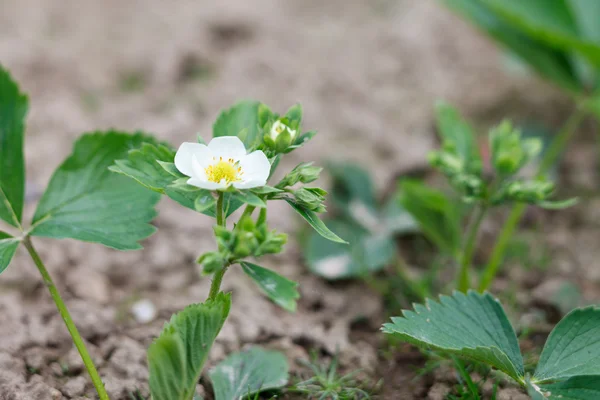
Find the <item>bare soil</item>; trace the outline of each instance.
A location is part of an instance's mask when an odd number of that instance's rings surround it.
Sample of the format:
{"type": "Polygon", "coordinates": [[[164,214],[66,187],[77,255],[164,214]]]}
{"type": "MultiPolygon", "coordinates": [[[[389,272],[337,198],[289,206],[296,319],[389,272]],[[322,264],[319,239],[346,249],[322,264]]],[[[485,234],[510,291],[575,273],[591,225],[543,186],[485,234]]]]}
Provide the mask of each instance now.
{"type": "MultiPolygon", "coordinates": [[[[241,98],[257,98],[282,111],[298,100],[304,105],[307,126],[321,132],[310,145],[287,157],[284,168],[306,160],[351,159],[369,167],[381,191],[391,186],[396,175],[424,165],[426,153],[436,145],[431,109],[436,99],[445,97],[483,128],[505,116],[521,120],[539,120],[555,130],[568,112],[568,102],[556,91],[522,71],[508,67],[507,59],[468,25],[432,0],[253,0],[177,0],[1,0],[0,5],[0,62],[11,70],[31,99],[26,145],[29,215],[54,169],[70,151],[72,141],[83,132],[113,128],[148,131],[174,144],[194,138],[197,132],[208,138],[218,110],[241,98]]],[[[112,400],[126,399],[135,390],[148,395],[145,350],[170,315],[188,304],[205,300],[210,282],[200,277],[194,258],[213,247],[210,221],[165,199],[160,205],[159,232],[145,242],[145,250],[121,254],[95,245],[69,241],[35,240],[96,360],[112,400]],[[157,310],[156,318],[144,325],[131,317],[131,305],[141,299],[151,300],[157,310]]],[[[233,292],[233,310],[211,353],[210,365],[244,346],[258,344],[284,351],[291,361],[306,357],[312,348],[330,356],[339,347],[344,370],[362,369],[371,383],[383,378],[382,399],[442,399],[457,379],[452,373],[435,372],[415,380],[415,369],[424,367],[424,357],[406,346],[392,353],[378,329],[387,316],[380,298],[359,281],[331,285],[307,273],[297,243],[292,239],[285,254],[264,260],[264,264],[299,282],[302,296],[298,312],[293,316],[272,305],[238,270],[227,273],[224,288],[233,292]]],[[[19,252],[11,267],[0,276],[0,400],[95,398],[93,389],[67,333],[33,265],[24,252],[19,252]]],[[[528,224],[543,234],[530,249],[550,249],[544,269],[511,268],[494,290],[522,310],[548,310],[547,300],[559,283],[570,280],[582,287],[583,301],[592,302],[598,298],[598,199],[589,194],[576,209],[560,214],[532,213],[528,224]]],[[[590,134],[579,140],[567,155],[560,174],[573,191],[597,192],[597,149],[590,134]]],[[[283,206],[270,216],[273,227],[293,234],[300,222],[283,206]]],[[[483,243],[490,243],[498,226],[492,222],[485,227],[483,243]]],[[[520,326],[537,320],[534,312],[512,318],[520,326]]],[[[499,399],[520,399],[517,389],[503,389],[499,399]]],[[[541,318],[541,330],[556,322],[541,318]]]]}

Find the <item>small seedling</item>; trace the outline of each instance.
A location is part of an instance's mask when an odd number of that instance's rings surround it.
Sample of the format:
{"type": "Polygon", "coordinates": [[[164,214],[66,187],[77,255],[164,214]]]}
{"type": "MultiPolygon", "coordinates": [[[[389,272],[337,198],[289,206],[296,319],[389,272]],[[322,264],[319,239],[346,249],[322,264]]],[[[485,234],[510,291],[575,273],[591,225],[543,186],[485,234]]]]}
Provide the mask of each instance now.
{"type": "MultiPolygon", "coordinates": [[[[568,207],[576,203],[574,199],[560,201],[550,200],[556,186],[541,175],[531,178],[523,176],[523,169],[536,160],[542,150],[541,141],[536,138],[526,138],[506,120],[489,132],[489,144],[491,176],[484,173],[484,163],[478,147],[475,135],[469,124],[463,120],[456,110],[441,102],[437,108],[437,121],[443,148],[430,154],[430,163],[446,177],[450,185],[459,196],[462,204],[458,205],[441,192],[427,187],[421,183],[408,180],[401,183],[401,203],[415,218],[423,231],[440,249],[453,257],[458,265],[457,288],[465,293],[473,284],[472,265],[477,243],[479,228],[490,209],[509,204],[529,204],[544,208],[557,209],[568,207]],[[462,232],[462,222],[464,217],[470,220],[466,232],[462,232]]],[[[478,287],[480,291],[487,290],[497,273],[496,262],[484,272],[478,287]]]]}
{"type": "Polygon", "coordinates": [[[341,376],[338,373],[338,354],[336,353],[328,365],[319,362],[317,354],[313,353],[311,361],[303,360],[297,361],[310,371],[313,376],[296,384],[291,390],[297,392],[305,394],[308,399],[321,400],[364,400],[372,398],[369,391],[361,384],[356,381],[355,377],[360,370],[353,371],[341,376]]]}
{"type": "Polygon", "coordinates": [[[600,345],[597,339],[600,334],[600,309],[593,307],[576,309],[563,318],[552,331],[545,345],[534,373],[526,373],[516,334],[498,300],[487,293],[483,295],[470,290],[468,294],[456,292],[451,296],[441,296],[439,302],[428,300],[425,305],[416,304],[413,311],[404,311],[403,316],[394,318],[383,326],[383,332],[423,349],[431,349],[447,357],[459,357],[481,363],[502,372],[528,392],[534,400],[552,399],[592,400],[600,397],[600,345]]]}

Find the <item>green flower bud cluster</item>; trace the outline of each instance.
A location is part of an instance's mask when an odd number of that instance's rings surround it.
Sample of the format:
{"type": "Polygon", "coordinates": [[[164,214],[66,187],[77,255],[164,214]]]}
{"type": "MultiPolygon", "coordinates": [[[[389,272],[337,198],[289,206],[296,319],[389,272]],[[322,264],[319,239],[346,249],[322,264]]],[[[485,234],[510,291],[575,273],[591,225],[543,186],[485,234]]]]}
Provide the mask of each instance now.
{"type": "Polygon", "coordinates": [[[286,154],[301,146],[315,135],[315,132],[310,132],[302,133],[301,128],[302,116],[303,112],[302,107],[298,104],[291,107],[284,116],[280,116],[272,111],[269,107],[264,104],[260,104],[258,108],[258,125],[262,132],[263,144],[263,150],[271,157],[281,154],[286,154]]]}
{"type": "Polygon", "coordinates": [[[214,226],[214,232],[220,250],[206,253],[198,259],[198,263],[203,264],[203,273],[208,274],[213,273],[221,269],[225,266],[236,262],[247,257],[259,257],[266,254],[276,254],[281,252],[283,247],[287,241],[287,235],[278,233],[273,230],[269,230],[266,221],[266,209],[262,209],[259,220],[255,223],[251,216],[245,216],[240,219],[233,230],[217,225],[214,226]]]}
{"type": "Polygon", "coordinates": [[[321,213],[326,211],[326,208],[324,204],[326,194],[328,193],[324,190],[319,188],[308,188],[302,187],[302,188],[292,191],[295,199],[298,204],[307,208],[308,209],[317,213],[321,213]]]}
{"type": "Polygon", "coordinates": [[[507,201],[522,202],[530,204],[544,205],[555,190],[555,185],[551,182],[541,179],[536,180],[530,180],[526,181],[522,180],[517,180],[509,182],[496,192],[494,198],[492,198],[492,204],[497,203],[499,204],[507,201]]]}
{"type": "Polygon", "coordinates": [[[510,121],[503,121],[499,126],[491,130],[490,135],[490,148],[492,156],[492,164],[497,173],[503,176],[509,176],[517,174],[525,165],[539,155],[542,149],[542,143],[538,138],[522,139],[520,130],[514,129],[510,121]]]}
{"type": "Polygon", "coordinates": [[[458,154],[450,143],[446,143],[443,150],[433,152],[429,154],[429,161],[432,166],[440,170],[447,178],[451,184],[463,197],[465,201],[471,202],[481,198],[486,195],[485,185],[481,176],[481,169],[478,164],[471,165],[458,154]]]}

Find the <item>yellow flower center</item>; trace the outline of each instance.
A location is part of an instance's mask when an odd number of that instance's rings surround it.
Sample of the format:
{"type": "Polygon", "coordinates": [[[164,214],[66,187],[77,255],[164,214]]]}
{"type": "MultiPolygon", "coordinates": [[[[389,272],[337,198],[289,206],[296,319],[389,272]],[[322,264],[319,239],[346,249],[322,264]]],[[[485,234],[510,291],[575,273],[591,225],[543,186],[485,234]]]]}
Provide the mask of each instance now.
{"type": "MultiPolygon", "coordinates": [[[[214,164],[206,168],[205,171],[208,180],[212,182],[218,183],[223,180],[227,183],[237,182],[241,180],[240,177],[243,173],[240,166],[231,158],[225,160],[221,157],[219,157],[219,160],[214,164]]],[[[212,158],[216,161],[216,158],[212,158]]]]}

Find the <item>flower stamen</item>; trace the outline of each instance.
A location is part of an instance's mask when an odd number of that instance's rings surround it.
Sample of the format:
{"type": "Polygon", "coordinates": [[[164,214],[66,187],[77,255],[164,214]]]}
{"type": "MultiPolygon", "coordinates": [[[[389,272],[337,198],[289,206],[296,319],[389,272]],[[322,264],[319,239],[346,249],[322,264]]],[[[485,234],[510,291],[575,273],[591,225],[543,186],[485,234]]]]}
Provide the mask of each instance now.
{"type": "MultiPolygon", "coordinates": [[[[224,180],[228,184],[233,182],[237,182],[241,180],[241,176],[243,173],[241,166],[232,158],[230,158],[225,161],[224,162],[223,157],[219,157],[219,159],[216,163],[205,168],[205,172],[208,180],[212,182],[219,183],[224,180]]],[[[215,157],[212,158],[216,161],[215,157]]]]}

